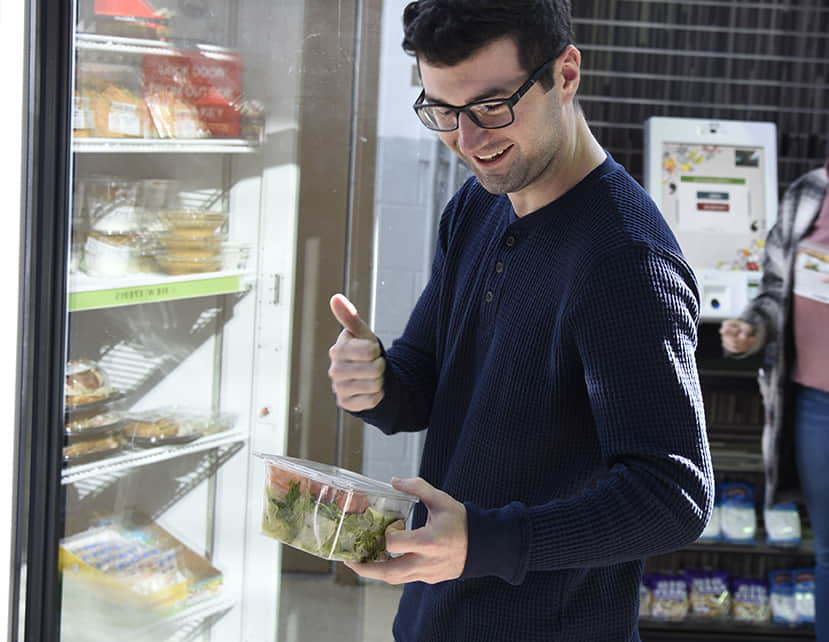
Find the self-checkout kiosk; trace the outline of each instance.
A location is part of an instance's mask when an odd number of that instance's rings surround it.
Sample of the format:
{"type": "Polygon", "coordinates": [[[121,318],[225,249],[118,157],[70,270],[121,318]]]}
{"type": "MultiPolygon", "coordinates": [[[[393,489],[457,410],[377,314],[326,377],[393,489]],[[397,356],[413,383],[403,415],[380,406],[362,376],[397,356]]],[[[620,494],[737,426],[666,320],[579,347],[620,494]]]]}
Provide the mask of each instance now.
{"type": "Polygon", "coordinates": [[[645,122],[644,183],[672,229],[687,259],[694,269],[701,287],[701,320],[720,320],[737,316],[758,291],[762,275],[760,269],[766,235],[776,220],[778,201],[776,128],[775,123],[664,117],[652,117],[645,122]]]}

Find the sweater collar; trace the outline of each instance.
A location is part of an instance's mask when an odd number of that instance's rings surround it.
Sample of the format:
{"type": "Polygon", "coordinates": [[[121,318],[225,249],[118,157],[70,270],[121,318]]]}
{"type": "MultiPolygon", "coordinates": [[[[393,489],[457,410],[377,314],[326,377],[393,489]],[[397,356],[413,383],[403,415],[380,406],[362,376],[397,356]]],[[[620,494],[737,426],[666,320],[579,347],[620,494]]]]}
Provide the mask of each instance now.
{"type": "Polygon", "coordinates": [[[594,184],[608,174],[616,169],[618,165],[609,152],[605,149],[606,157],[604,161],[567,192],[555,200],[537,210],[519,218],[506,195],[502,196],[508,206],[509,229],[515,231],[530,231],[546,221],[551,217],[574,201],[583,200],[594,184]]]}

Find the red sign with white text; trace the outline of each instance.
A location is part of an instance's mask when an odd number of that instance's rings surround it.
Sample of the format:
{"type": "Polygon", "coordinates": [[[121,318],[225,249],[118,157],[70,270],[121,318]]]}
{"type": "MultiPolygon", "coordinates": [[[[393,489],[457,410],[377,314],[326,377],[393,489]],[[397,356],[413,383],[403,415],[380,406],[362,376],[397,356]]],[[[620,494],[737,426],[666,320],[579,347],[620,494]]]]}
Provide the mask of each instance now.
{"type": "Polygon", "coordinates": [[[143,91],[158,137],[166,138],[238,137],[240,133],[241,60],[238,54],[205,52],[198,50],[180,52],[176,55],[145,55],[143,65],[143,91]]]}

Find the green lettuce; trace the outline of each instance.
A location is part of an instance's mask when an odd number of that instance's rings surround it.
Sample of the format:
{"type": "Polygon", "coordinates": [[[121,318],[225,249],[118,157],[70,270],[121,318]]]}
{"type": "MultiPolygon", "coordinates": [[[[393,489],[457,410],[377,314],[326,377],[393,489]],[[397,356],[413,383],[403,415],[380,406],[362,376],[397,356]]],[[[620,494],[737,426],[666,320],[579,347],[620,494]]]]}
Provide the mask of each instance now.
{"type": "Polygon", "coordinates": [[[303,492],[297,482],[291,480],[287,493],[281,494],[268,487],[266,505],[263,514],[262,529],[265,534],[297,548],[323,558],[341,561],[379,561],[386,558],[385,543],[385,530],[391,523],[405,518],[401,514],[382,511],[370,506],[362,513],[344,513],[336,503],[319,502],[307,489],[303,492]]]}

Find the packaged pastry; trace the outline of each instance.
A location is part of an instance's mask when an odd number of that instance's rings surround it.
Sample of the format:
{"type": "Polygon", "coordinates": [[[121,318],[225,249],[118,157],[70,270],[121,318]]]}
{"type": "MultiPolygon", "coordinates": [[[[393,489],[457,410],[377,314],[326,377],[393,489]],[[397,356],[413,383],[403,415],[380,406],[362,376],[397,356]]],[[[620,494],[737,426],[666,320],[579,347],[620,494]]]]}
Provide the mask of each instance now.
{"type": "Polygon", "coordinates": [[[99,365],[89,360],[72,360],[67,364],[64,383],[64,390],[65,406],[70,407],[77,407],[107,399],[112,393],[107,377],[99,365]]]}
{"type": "Polygon", "coordinates": [[[687,615],[689,610],[688,588],[686,579],[682,576],[674,575],[652,574],[650,578],[652,595],[651,616],[657,619],[672,621],[683,621],[687,615]]]}
{"type": "Polygon", "coordinates": [[[119,138],[139,138],[144,136],[147,122],[146,107],[144,103],[138,95],[129,89],[112,84],[108,84],[103,90],[90,92],[95,126],[95,133],[96,137],[119,138]]]}
{"type": "Polygon", "coordinates": [[[203,259],[217,257],[222,252],[222,238],[218,236],[186,236],[182,234],[165,234],[159,236],[160,247],[163,253],[170,257],[185,259],[190,258],[203,259]]]}
{"type": "Polygon", "coordinates": [[[145,100],[155,131],[160,138],[171,138],[188,139],[209,137],[210,133],[202,121],[196,107],[191,103],[181,98],[174,90],[151,90],[145,93],[145,100]]]}
{"type": "Polygon", "coordinates": [[[140,237],[135,234],[108,234],[100,232],[89,232],[84,245],[83,260],[83,271],[92,276],[117,277],[146,270],[142,261],[144,254],[142,250],[140,237]]]}
{"type": "Polygon", "coordinates": [[[160,409],[138,413],[132,413],[123,428],[124,435],[132,445],[144,448],[188,443],[201,437],[203,433],[183,416],[171,409],[160,409]]]}
{"type": "Polygon", "coordinates": [[[685,574],[688,582],[690,611],[693,616],[705,618],[724,618],[730,613],[731,605],[731,595],[729,590],[727,573],[719,571],[709,571],[687,570],[685,574]]]}
{"type": "Polygon", "coordinates": [[[732,613],[733,619],[738,622],[754,623],[759,624],[768,622],[770,618],[769,590],[767,584],[761,580],[734,578],[732,582],[732,598],[733,602],[732,613]]]}
{"type": "Polygon", "coordinates": [[[82,182],[83,199],[82,206],[82,215],[92,230],[108,234],[122,233],[134,233],[142,227],[141,182],[121,177],[97,175],[86,178],[82,182]]]}
{"type": "Polygon", "coordinates": [[[152,419],[147,418],[130,421],[125,425],[125,433],[131,436],[135,436],[145,438],[169,438],[177,435],[179,431],[179,424],[173,420],[168,418],[152,419]]]}
{"type": "Polygon", "coordinates": [[[111,411],[105,411],[96,414],[67,417],[65,424],[65,434],[71,438],[75,437],[84,439],[96,436],[101,436],[110,434],[121,427],[122,418],[119,413],[111,411]]]}
{"type": "Polygon", "coordinates": [[[119,436],[112,435],[103,438],[82,440],[66,445],[63,449],[64,461],[68,464],[77,464],[84,463],[98,459],[112,454],[117,451],[122,447],[123,443],[119,436]]]}
{"type": "Polygon", "coordinates": [[[164,210],[158,212],[158,216],[165,225],[170,236],[177,236],[192,239],[196,237],[213,237],[228,218],[225,212],[195,209],[181,209],[179,210],[164,210]]]}
{"type": "Polygon", "coordinates": [[[162,255],[156,256],[156,260],[162,271],[172,275],[177,275],[194,274],[218,271],[222,266],[222,261],[221,256],[195,257],[162,255]]]}

